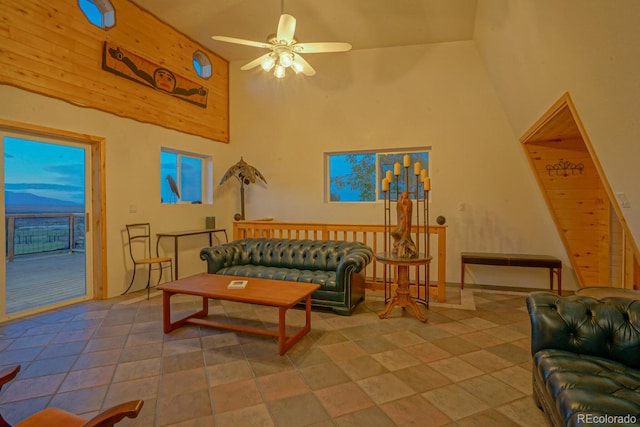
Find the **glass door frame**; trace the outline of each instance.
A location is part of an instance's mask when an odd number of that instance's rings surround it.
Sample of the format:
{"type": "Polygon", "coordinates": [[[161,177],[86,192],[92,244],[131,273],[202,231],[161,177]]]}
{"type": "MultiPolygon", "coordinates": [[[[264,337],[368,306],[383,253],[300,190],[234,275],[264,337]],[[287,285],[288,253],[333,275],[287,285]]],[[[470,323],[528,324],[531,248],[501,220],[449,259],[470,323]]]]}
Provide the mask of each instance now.
{"type": "MultiPolygon", "coordinates": [[[[105,165],[105,138],[29,124],[0,119],[0,133],[26,139],[31,138],[48,142],[78,146],[85,149],[85,172],[85,198],[86,202],[85,211],[85,223],[86,231],[91,237],[87,239],[86,246],[87,255],[86,266],[86,271],[88,286],[86,298],[107,299],[106,247],[105,204],[106,199],[104,173],[105,165]]],[[[61,306],[67,305],[78,301],[59,303],[10,315],[6,314],[5,297],[0,299],[0,322],[10,319],[21,317],[61,306]]],[[[6,270],[6,255],[3,249],[0,266],[0,293],[5,296],[6,270]]],[[[0,201],[4,209],[4,176],[0,188],[0,201]]],[[[0,226],[1,239],[5,248],[5,220],[0,226]]],[[[4,171],[4,154],[0,161],[0,166],[4,171]]],[[[2,147],[4,153],[4,144],[0,143],[2,147]]]]}

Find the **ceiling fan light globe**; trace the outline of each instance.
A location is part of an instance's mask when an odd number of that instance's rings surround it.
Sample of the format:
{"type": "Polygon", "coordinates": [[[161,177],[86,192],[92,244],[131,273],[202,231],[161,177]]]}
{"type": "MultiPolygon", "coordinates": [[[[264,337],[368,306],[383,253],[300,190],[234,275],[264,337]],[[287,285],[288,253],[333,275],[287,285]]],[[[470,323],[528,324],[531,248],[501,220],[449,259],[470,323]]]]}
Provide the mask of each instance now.
{"type": "Polygon", "coordinates": [[[274,74],[276,78],[284,78],[285,76],[285,67],[281,66],[283,65],[278,64],[275,68],[274,74]]]}
{"type": "Polygon", "coordinates": [[[284,68],[291,66],[293,62],[293,56],[291,52],[281,52],[279,56],[279,62],[284,68]]]}
{"type": "Polygon", "coordinates": [[[261,63],[261,67],[263,70],[268,72],[269,71],[275,66],[275,62],[274,58],[270,57],[268,57],[261,63]]]}
{"type": "Polygon", "coordinates": [[[296,60],[294,60],[291,66],[292,69],[297,73],[299,73],[303,71],[303,65],[299,62],[296,60]]]}

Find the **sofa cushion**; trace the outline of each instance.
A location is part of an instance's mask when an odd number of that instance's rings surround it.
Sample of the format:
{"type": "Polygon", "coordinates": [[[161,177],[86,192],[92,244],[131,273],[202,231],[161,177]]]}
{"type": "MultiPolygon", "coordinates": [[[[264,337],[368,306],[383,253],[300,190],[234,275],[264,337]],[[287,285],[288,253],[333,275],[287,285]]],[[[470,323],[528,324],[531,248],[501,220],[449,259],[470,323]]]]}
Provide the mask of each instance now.
{"type": "Polygon", "coordinates": [[[355,244],[349,242],[335,241],[278,239],[245,239],[237,242],[245,247],[239,263],[244,264],[262,265],[268,267],[288,267],[293,269],[335,271],[343,257],[347,256],[355,244]]]}
{"type": "MultiPolygon", "coordinates": [[[[640,371],[615,361],[595,356],[577,354],[562,350],[549,349],[538,351],[534,356],[535,375],[555,404],[555,408],[565,425],[598,425],[596,416],[634,416],[627,421],[632,425],[640,419],[640,371]]],[[[620,424],[624,425],[625,421],[620,417],[620,424]]]]}

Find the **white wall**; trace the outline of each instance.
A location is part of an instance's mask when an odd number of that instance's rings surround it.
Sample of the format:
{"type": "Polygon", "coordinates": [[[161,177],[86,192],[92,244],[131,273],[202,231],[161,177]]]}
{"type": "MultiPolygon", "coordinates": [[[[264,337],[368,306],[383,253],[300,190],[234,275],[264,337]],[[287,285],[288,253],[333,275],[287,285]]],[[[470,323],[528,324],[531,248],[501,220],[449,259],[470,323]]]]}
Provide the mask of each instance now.
{"type": "MultiPolygon", "coordinates": [[[[106,200],[108,285],[109,297],[117,296],[126,288],[131,278],[131,265],[124,244],[126,237],[125,224],[137,222],[152,222],[152,232],[200,229],[204,227],[206,216],[216,215],[216,225],[231,230],[232,210],[224,208],[230,204],[228,191],[218,185],[219,180],[228,167],[236,161],[229,145],[138,122],[87,108],[83,108],[11,87],[0,85],[0,118],[102,137],[106,138],[106,200]],[[159,167],[161,146],[212,155],[214,160],[215,205],[160,205],[160,177],[159,167]],[[129,209],[132,204],[137,207],[137,212],[130,214],[129,209]]],[[[206,270],[206,263],[199,259],[199,250],[208,244],[207,236],[199,236],[181,239],[180,277],[206,270]]],[[[141,288],[146,284],[146,275],[142,274],[136,278],[136,287],[141,288]]],[[[172,242],[164,239],[161,251],[173,252],[172,242]]]]}
{"type": "MultiPolygon", "coordinates": [[[[109,296],[118,295],[128,283],[130,272],[123,248],[123,230],[126,223],[150,220],[156,231],[202,228],[205,216],[216,215],[218,225],[231,229],[232,215],[239,210],[238,185],[233,181],[218,187],[221,175],[242,156],[265,175],[268,182],[247,187],[247,218],[274,217],[279,220],[363,223],[382,223],[383,213],[380,203],[326,204],[323,195],[324,170],[323,153],[331,151],[427,146],[432,148],[432,189],[431,218],[441,214],[447,218],[447,280],[459,282],[459,251],[489,251],[539,253],[557,256],[565,261],[564,284],[567,290],[576,286],[563,248],[517,138],[566,90],[570,90],[614,189],[627,192],[633,206],[639,206],[639,194],[630,184],[640,173],[631,163],[640,157],[633,136],[638,134],[638,121],[629,115],[639,101],[636,82],[621,83],[633,60],[621,58],[621,46],[611,51],[613,62],[623,68],[598,66],[585,78],[586,59],[577,56],[575,66],[542,48],[556,45],[562,54],[569,55],[569,41],[556,40],[564,22],[578,26],[568,12],[547,22],[543,18],[548,13],[560,13],[553,2],[535,0],[514,9],[513,2],[481,2],[479,9],[479,47],[489,66],[483,63],[474,42],[465,42],[358,51],[339,54],[307,55],[318,73],[315,77],[292,76],[280,81],[258,70],[240,72],[241,63],[231,63],[231,145],[223,144],[69,104],[6,86],[0,86],[0,118],[106,137],[106,156],[109,296]],[[214,155],[215,205],[160,206],[159,200],[159,152],[161,145],[214,155]],[[540,41],[539,21],[557,37],[540,41]],[[129,204],[137,204],[137,214],[129,213],[129,204]],[[547,64],[549,54],[560,63],[547,64]],[[548,70],[561,68],[560,78],[548,70]],[[623,89],[636,96],[631,100],[623,89]]],[[[514,269],[474,266],[469,269],[467,282],[546,288],[549,274],[544,270],[514,269]]],[[[205,270],[197,255],[205,240],[185,240],[180,266],[183,276],[205,270]]],[[[589,36],[587,47],[601,46],[596,36],[589,36]]],[[[621,43],[626,44],[632,35],[623,27],[621,43]]],[[[599,13],[590,2],[592,15],[599,13]]],[[[604,29],[595,33],[605,37],[604,29]]]]}
{"type": "MultiPolygon", "coordinates": [[[[473,41],[382,49],[353,51],[341,54],[308,55],[307,60],[318,70],[315,77],[292,76],[280,81],[258,69],[243,72],[238,69],[247,61],[231,63],[231,138],[234,149],[265,175],[269,185],[250,186],[247,191],[247,218],[273,217],[279,220],[360,223],[383,223],[382,205],[378,203],[329,204],[324,202],[324,152],[424,146],[432,148],[432,188],[431,219],[441,214],[447,218],[447,278],[451,283],[460,281],[459,251],[523,252],[554,255],[568,261],[522,149],[494,90],[473,41]]],[[[547,270],[474,267],[470,268],[466,281],[471,282],[545,288],[548,284],[547,270]]],[[[575,278],[566,267],[565,288],[575,288],[575,278]]]]}
{"type": "Polygon", "coordinates": [[[569,92],[614,193],[625,192],[632,208],[622,210],[636,242],[640,242],[640,169],[640,144],[638,140],[640,133],[640,85],[638,75],[640,68],[640,3],[636,0],[561,0],[528,0],[517,1],[478,0],[475,38],[479,50],[509,122],[518,138],[565,92],[569,92]]]}

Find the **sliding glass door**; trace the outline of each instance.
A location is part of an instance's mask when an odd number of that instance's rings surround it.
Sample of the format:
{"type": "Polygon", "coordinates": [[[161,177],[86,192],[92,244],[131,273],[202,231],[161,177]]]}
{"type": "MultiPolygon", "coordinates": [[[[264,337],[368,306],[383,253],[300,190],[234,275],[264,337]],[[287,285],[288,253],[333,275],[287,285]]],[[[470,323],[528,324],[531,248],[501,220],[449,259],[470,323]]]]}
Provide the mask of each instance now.
{"type": "Polygon", "coordinates": [[[58,138],[2,133],[4,201],[5,279],[2,291],[4,295],[3,318],[10,317],[92,297],[91,274],[91,231],[85,222],[90,215],[91,172],[91,148],[87,145],[58,138]]]}

